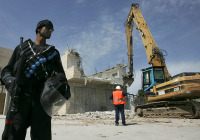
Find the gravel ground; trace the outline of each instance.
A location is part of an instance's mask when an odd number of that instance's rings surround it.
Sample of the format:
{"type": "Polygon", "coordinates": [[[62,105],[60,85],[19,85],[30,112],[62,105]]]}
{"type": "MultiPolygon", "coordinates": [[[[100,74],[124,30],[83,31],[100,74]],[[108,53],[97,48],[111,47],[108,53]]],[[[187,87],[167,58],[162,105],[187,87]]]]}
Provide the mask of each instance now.
{"type": "MultiPolygon", "coordinates": [[[[121,126],[123,125],[115,126],[114,123],[114,117],[115,111],[95,112],[90,112],[74,114],[69,114],[62,116],[54,116],[52,119],[52,140],[64,140],[68,139],[75,140],[115,140],[119,138],[124,139],[139,140],[158,140],[156,139],[163,140],[200,140],[200,119],[179,119],[157,118],[142,118],[135,116],[134,112],[125,109],[125,114],[126,118],[127,126],[121,126]]],[[[1,136],[4,126],[5,116],[0,116],[0,134],[1,136]]],[[[28,128],[26,140],[30,140],[30,131],[28,128]]]]}

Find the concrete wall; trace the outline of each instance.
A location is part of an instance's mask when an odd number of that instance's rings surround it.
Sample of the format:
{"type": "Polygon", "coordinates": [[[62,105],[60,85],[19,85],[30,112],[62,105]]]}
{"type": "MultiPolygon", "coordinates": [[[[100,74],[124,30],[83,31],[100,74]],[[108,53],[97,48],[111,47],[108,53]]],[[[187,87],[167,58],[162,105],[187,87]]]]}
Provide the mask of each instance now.
{"type": "MultiPolygon", "coordinates": [[[[71,114],[82,113],[92,111],[105,111],[114,110],[114,106],[109,99],[110,96],[115,89],[116,85],[111,84],[108,82],[103,81],[105,82],[100,81],[92,80],[86,83],[84,80],[85,79],[71,79],[70,78],[69,83],[71,90],[71,96],[70,100],[68,100],[65,106],[59,111],[59,115],[67,114],[71,114]]],[[[130,99],[128,98],[127,97],[125,109],[129,109],[131,108],[130,103],[130,99]]],[[[126,92],[126,89],[122,90],[126,92]]]]}
{"type": "MultiPolygon", "coordinates": [[[[1,47],[0,48],[0,79],[1,77],[1,72],[3,68],[4,67],[8,64],[8,60],[9,61],[11,56],[13,52],[13,50],[1,47]]],[[[5,86],[1,85],[1,82],[0,85],[0,114],[5,114],[7,111],[9,103],[10,102],[6,100],[6,93],[5,86]]],[[[9,101],[9,96],[7,98],[9,101]]]]}
{"type": "Polygon", "coordinates": [[[97,84],[94,80],[93,82],[86,85],[85,85],[83,80],[80,79],[78,82],[76,78],[76,81],[70,81],[69,79],[70,88],[71,86],[71,91],[72,95],[68,103],[67,102],[66,113],[72,114],[70,113],[82,113],[90,111],[100,111],[113,110],[113,106],[109,99],[109,98],[112,93],[114,86],[112,85],[106,84],[102,82],[98,83],[97,84]]]}
{"type": "Polygon", "coordinates": [[[1,85],[0,86],[0,114],[3,114],[4,110],[4,106],[6,94],[5,86],[1,85]]]}
{"type": "Polygon", "coordinates": [[[73,77],[79,78],[84,76],[84,74],[83,70],[81,66],[81,59],[78,53],[73,51],[73,48],[71,51],[68,47],[67,50],[65,53],[66,54],[62,56],[61,59],[62,63],[67,79],[75,78],[73,77]]]}
{"type": "Polygon", "coordinates": [[[13,52],[13,50],[6,48],[0,47],[0,66],[3,67],[7,65],[10,58],[13,52]]]}
{"type": "Polygon", "coordinates": [[[113,84],[117,84],[120,85],[125,89],[127,89],[127,86],[130,86],[132,84],[133,80],[133,78],[127,78],[127,75],[126,69],[127,65],[123,64],[117,64],[117,65],[109,69],[107,69],[101,72],[99,72],[89,76],[89,77],[93,77],[97,78],[106,79],[111,80],[109,81],[113,84]],[[125,76],[126,78],[124,78],[125,76]]]}

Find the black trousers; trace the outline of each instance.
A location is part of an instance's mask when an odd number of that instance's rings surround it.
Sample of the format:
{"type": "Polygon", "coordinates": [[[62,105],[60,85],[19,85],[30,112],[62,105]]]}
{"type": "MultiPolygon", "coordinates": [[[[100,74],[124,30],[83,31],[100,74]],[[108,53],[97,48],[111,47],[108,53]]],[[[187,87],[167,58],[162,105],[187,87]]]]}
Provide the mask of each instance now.
{"type": "MultiPolygon", "coordinates": [[[[4,131],[2,136],[2,140],[25,140],[27,128],[30,127],[31,131],[30,133],[31,139],[32,140],[51,140],[51,117],[46,114],[42,107],[40,103],[40,99],[39,97],[35,97],[28,95],[24,95],[20,97],[19,98],[18,109],[16,113],[14,114],[11,130],[9,134],[9,136],[6,132],[6,128],[7,130],[10,126],[10,124],[6,123],[5,126],[4,131]]],[[[11,111],[10,108],[7,114],[6,119],[8,119],[10,114],[11,114],[11,111]]]]}
{"type": "Polygon", "coordinates": [[[118,124],[119,124],[119,113],[121,113],[121,117],[123,125],[124,124],[126,124],[125,119],[124,108],[124,104],[119,104],[121,105],[115,105],[115,123],[118,124]]]}

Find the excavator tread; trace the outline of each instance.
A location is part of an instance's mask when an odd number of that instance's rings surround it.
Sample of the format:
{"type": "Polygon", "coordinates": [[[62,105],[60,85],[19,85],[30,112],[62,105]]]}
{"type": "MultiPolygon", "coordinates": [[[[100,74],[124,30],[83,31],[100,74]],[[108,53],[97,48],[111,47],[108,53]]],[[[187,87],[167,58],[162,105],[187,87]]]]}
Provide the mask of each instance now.
{"type": "Polygon", "coordinates": [[[183,118],[196,119],[200,119],[200,103],[196,101],[161,101],[157,102],[150,102],[143,105],[140,105],[136,106],[135,111],[138,115],[138,116],[150,118],[183,118]]]}

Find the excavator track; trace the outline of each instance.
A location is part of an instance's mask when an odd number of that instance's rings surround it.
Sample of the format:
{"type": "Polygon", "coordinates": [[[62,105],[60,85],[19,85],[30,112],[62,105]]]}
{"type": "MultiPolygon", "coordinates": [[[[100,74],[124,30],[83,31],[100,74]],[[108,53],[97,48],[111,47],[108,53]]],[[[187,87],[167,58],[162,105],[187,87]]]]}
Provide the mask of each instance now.
{"type": "Polygon", "coordinates": [[[183,118],[196,119],[200,119],[200,103],[196,101],[161,101],[157,102],[153,102],[147,103],[143,105],[138,105],[135,109],[136,114],[141,117],[154,118],[183,118]]]}

